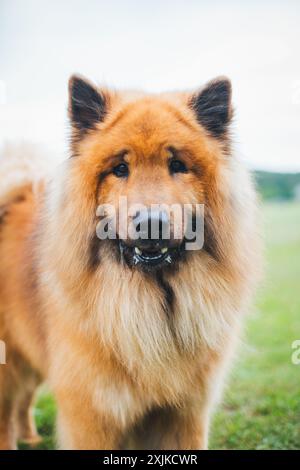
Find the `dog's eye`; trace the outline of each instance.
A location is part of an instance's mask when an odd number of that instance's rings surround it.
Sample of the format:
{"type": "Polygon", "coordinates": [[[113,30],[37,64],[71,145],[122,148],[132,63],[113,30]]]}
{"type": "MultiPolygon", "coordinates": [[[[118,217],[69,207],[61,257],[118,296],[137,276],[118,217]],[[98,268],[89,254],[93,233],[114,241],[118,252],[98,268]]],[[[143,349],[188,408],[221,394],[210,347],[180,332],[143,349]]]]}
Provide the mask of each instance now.
{"type": "Polygon", "coordinates": [[[169,165],[170,172],[171,174],[178,173],[185,173],[188,171],[186,166],[181,160],[175,159],[171,159],[169,165]]]}
{"type": "Polygon", "coordinates": [[[129,169],[127,164],[125,163],[120,163],[120,164],[113,168],[113,174],[118,177],[120,178],[123,177],[127,177],[129,173],[129,169]]]}

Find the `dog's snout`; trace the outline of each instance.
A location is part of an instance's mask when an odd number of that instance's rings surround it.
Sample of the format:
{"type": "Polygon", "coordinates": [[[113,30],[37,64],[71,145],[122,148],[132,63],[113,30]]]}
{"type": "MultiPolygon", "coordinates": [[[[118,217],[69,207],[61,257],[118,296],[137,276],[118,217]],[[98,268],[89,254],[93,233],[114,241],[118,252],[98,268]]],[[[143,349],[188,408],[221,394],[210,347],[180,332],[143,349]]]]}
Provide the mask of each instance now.
{"type": "Polygon", "coordinates": [[[160,210],[144,210],[137,213],[133,219],[134,226],[138,236],[137,240],[138,244],[145,248],[149,249],[162,246],[167,245],[170,239],[170,223],[168,214],[164,211],[160,210]]]}

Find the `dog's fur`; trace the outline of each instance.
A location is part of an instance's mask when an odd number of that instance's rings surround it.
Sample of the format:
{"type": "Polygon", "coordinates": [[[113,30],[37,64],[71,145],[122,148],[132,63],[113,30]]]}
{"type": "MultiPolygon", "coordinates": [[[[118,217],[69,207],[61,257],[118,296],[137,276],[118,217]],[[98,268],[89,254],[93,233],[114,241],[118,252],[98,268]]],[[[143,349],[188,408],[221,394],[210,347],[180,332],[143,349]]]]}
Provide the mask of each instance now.
{"type": "Polygon", "coordinates": [[[46,378],[54,393],[58,407],[58,434],[60,447],[67,449],[108,449],[131,448],[170,449],[203,449],[207,447],[209,419],[213,405],[220,394],[224,375],[237,339],[241,321],[256,282],[260,253],[257,231],[255,194],[248,175],[233,155],[229,126],[232,114],[230,83],[225,79],[214,80],[197,93],[173,93],[154,96],[137,93],[120,93],[96,89],[81,78],[73,77],[70,81],[71,155],[51,180],[45,179],[36,184],[33,168],[24,165],[23,156],[7,167],[5,157],[1,162],[1,186],[10,181],[0,195],[0,339],[6,342],[8,364],[0,366],[0,448],[15,448],[18,439],[36,442],[38,437],[30,415],[30,407],[36,386],[46,378]],[[171,269],[146,273],[122,263],[115,253],[115,247],[95,237],[97,204],[107,202],[116,204],[119,195],[126,195],[131,202],[180,204],[200,202],[205,204],[205,242],[202,250],[190,253],[171,269]],[[187,174],[169,175],[166,164],[166,145],[177,148],[190,169],[187,174]],[[125,147],[129,153],[131,174],[127,181],[115,177],[111,172],[112,162],[116,162],[125,147]]]}

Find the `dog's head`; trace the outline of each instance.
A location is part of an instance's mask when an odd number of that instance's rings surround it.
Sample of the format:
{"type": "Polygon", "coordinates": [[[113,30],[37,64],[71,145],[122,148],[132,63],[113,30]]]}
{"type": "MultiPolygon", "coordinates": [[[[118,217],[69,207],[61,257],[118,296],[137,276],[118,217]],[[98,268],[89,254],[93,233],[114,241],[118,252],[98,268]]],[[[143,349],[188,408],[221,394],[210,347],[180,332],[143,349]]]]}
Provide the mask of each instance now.
{"type": "Polygon", "coordinates": [[[225,78],[217,78],[195,93],[174,93],[158,95],[148,95],[125,93],[120,94],[97,88],[81,77],[73,76],[69,83],[69,113],[72,131],[71,140],[73,176],[77,185],[89,199],[89,210],[93,210],[91,218],[96,216],[97,226],[91,240],[90,265],[97,266],[101,249],[110,254],[119,262],[123,260],[129,268],[147,270],[170,269],[187,256],[187,243],[194,242],[213,257],[218,257],[220,253],[214,226],[218,209],[217,197],[220,166],[230,151],[229,126],[232,114],[230,81],[225,78]],[[205,227],[203,248],[197,237],[197,230],[202,230],[201,219],[203,212],[197,212],[197,205],[204,205],[205,227]]]}

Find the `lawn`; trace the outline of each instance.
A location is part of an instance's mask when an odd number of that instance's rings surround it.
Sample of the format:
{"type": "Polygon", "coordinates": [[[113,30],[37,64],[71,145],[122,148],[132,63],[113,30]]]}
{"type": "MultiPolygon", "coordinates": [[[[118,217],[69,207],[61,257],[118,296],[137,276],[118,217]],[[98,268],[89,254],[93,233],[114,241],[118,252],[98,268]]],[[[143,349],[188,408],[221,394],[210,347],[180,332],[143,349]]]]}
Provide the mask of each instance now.
{"type": "MultiPolygon", "coordinates": [[[[300,203],[265,205],[263,209],[264,228],[266,243],[266,274],[264,283],[259,292],[254,312],[248,318],[242,345],[227,385],[224,399],[215,416],[211,428],[210,449],[300,449],[300,366],[293,365],[291,361],[292,350],[291,345],[295,339],[300,339],[300,203]]],[[[43,390],[39,397],[35,411],[38,428],[45,440],[38,448],[49,449],[54,448],[53,430],[54,426],[55,405],[51,396],[43,390]]]]}

